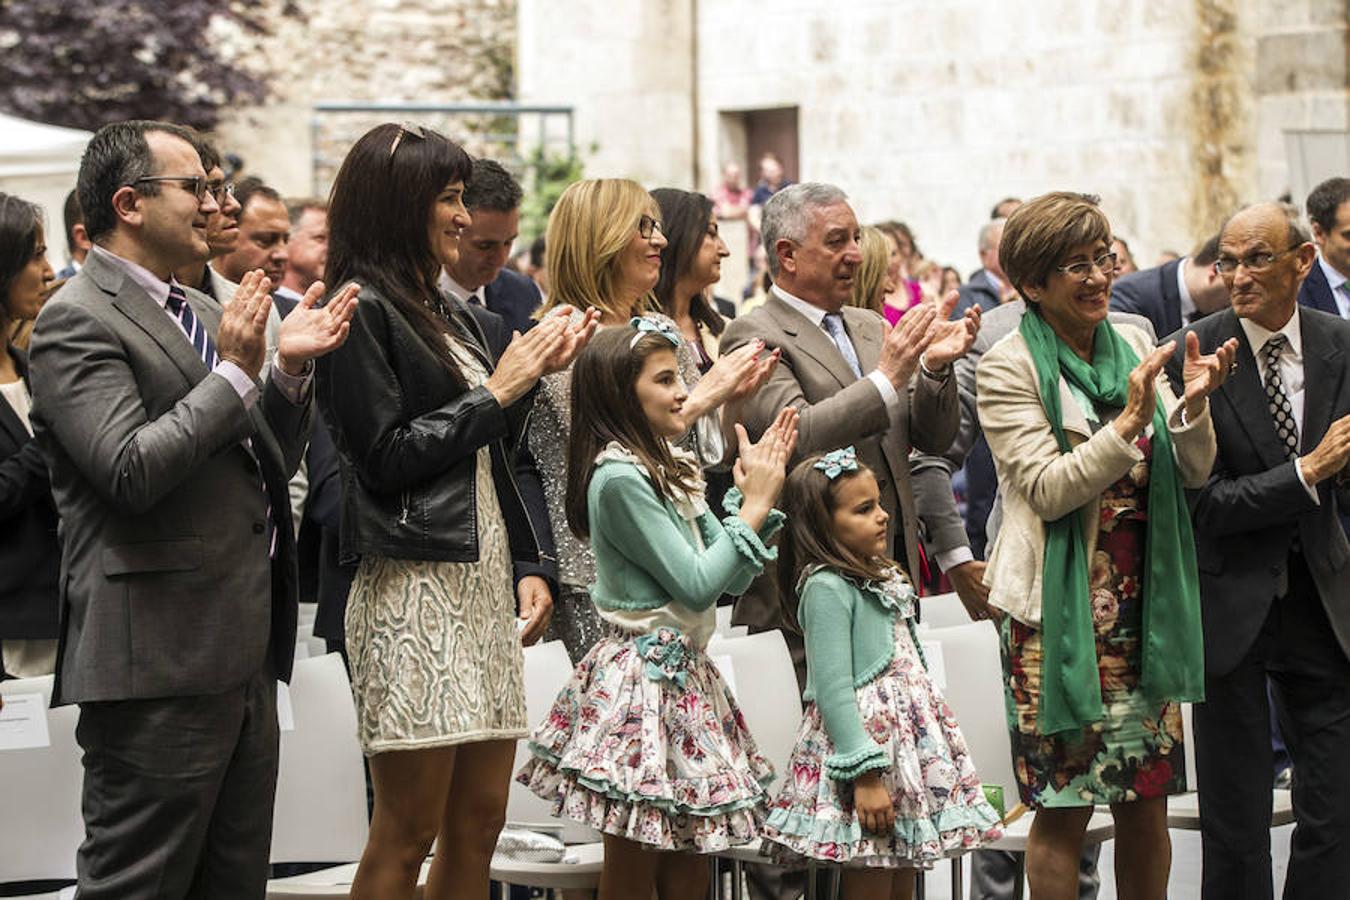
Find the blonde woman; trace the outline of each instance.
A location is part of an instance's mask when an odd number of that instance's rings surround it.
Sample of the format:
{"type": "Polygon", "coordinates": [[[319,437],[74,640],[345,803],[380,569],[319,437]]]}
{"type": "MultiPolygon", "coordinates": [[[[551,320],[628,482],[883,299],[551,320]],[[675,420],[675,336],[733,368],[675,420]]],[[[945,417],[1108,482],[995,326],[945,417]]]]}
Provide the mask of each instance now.
{"type": "Polygon", "coordinates": [[[860,249],[862,260],[856,271],[850,305],[870,310],[884,316],[885,297],[896,289],[896,284],[892,279],[890,271],[891,253],[891,243],[880,229],[872,226],[864,226],[861,231],[860,249]]]}
{"type": "MultiPolygon", "coordinates": [[[[653,291],[661,272],[662,252],[667,245],[657,201],[639,184],[629,179],[593,179],[576,182],[564,191],[550,216],[545,243],[552,290],[546,303],[536,315],[542,317],[558,306],[598,310],[601,328],[628,324],[631,318],[657,309],[653,291]]],[[[557,547],[559,594],[547,638],[563,640],[573,661],[580,660],[601,635],[602,625],[590,601],[588,587],[594,579],[594,560],[588,545],[570,532],[565,512],[566,450],[571,428],[571,367],[541,379],[529,430],[529,447],[539,467],[557,547]]],[[[692,422],[713,416],[724,402],[759,386],[776,356],[757,361],[759,347],[750,347],[747,352],[722,356],[690,392],[682,410],[686,421],[692,422]]],[[[686,342],[676,351],[681,370],[689,383],[697,379],[697,364],[686,342]]],[[[715,431],[721,431],[720,418],[715,418],[715,431]]]]}

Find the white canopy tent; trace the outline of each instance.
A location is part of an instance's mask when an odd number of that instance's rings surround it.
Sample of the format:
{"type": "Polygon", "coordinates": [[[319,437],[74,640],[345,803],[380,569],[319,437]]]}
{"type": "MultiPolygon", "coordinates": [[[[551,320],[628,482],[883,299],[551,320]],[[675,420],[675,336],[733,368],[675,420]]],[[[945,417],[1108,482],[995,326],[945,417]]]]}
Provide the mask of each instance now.
{"type": "Polygon", "coordinates": [[[0,191],[18,196],[40,205],[44,211],[48,257],[57,271],[66,264],[67,254],[62,211],[66,195],[74,187],[82,154],[92,134],[86,131],[37,123],[0,113],[0,191]]]}

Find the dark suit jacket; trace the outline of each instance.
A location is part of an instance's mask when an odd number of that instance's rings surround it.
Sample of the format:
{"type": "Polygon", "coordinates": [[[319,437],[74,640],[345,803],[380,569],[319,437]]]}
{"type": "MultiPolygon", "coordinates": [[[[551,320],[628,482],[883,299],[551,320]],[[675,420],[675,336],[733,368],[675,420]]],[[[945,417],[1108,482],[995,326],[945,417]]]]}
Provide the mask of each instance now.
{"type": "MultiPolygon", "coordinates": [[[[47,467],[38,446],[8,402],[0,398],[0,531],[5,537],[0,543],[0,639],[52,639],[58,637],[58,576],[60,561],[57,512],[51,496],[47,467]]],[[[23,382],[29,381],[26,355],[14,346],[7,347],[23,382]]]]}
{"type": "Polygon", "coordinates": [[[973,273],[969,281],[959,287],[959,298],[952,314],[953,319],[962,317],[966,310],[977,305],[983,313],[998,308],[1001,304],[1000,293],[983,268],[973,273]]]}
{"type": "MultiPolygon", "coordinates": [[[[54,497],[63,521],[62,618],[54,703],[155,698],[215,693],[243,684],[263,669],[270,651],[272,668],[284,680],[291,671],[297,618],[296,573],[287,481],[297,468],[311,424],[312,394],[299,405],[290,403],[270,378],[260,385],[258,402],[247,408],[226,378],[210,372],[174,320],[116,265],[92,253],[85,267],[44,306],[34,332],[31,355],[35,432],[50,469],[54,497]],[[269,504],[278,533],[276,558],[269,560],[266,517],[269,504]]],[[[219,330],[219,306],[195,290],[186,291],[192,310],[210,334],[219,330]]]]}
{"type": "MultiPolygon", "coordinates": [[[[1339,644],[1350,656],[1350,545],[1336,515],[1347,498],[1334,488],[1334,477],[1317,486],[1318,503],[1305,490],[1276,433],[1253,353],[1231,308],[1207,317],[1186,329],[1198,333],[1201,354],[1208,354],[1229,338],[1238,338],[1237,371],[1209,398],[1218,446],[1214,470],[1207,484],[1192,496],[1205,639],[1206,669],[1213,676],[1231,672],[1252,645],[1272,605],[1285,588],[1291,541],[1296,535],[1339,644]]],[[[1300,452],[1314,450],[1333,421],[1350,412],[1350,322],[1306,307],[1300,311],[1306,386],[1300,452]]],[[[1178,387],[1185,346],[1184,333],[1176,333],[1177,354],[1168,364],[1168,375],[1178,387]]]]}
{"type": "Polygon", "coordinates": [[[1330,285],[1322,268],[1320,258],[1313,265],[1301,286],[1298,296],[1298,302],[1306,307],[1316,309],[1340,317],[1340,310],[1334,298],[1330,285]]]}
{"type": "Polygon", "coordinates": [[[1181,317],[1181,300],[1177,272],[1182,260],[1172,260],[1160,266],[1131,273],[1116,280],[1113,285],[1110,302],[1111,309],[1141,315],[1151,320],[1156,335],[1169,335],[1179,330],[1184,324],[1181,317]]]}
{"type": "Polygon", "coordinates": [[[533,325],[532,313],[541,305],[543,299],[537,286],[531,279],[508,268],[503,268],[497,278],[485,287],[484,294],[487,309],[501,317],[507,325],[506,333],[509,339],[511,331],[527,332],[533,325]]]}

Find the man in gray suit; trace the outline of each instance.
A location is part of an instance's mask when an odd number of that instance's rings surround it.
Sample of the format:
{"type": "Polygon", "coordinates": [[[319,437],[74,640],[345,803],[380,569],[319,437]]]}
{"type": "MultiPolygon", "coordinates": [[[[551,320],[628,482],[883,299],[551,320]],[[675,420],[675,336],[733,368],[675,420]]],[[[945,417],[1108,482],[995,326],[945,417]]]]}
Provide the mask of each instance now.
{"type": "MultiPolygon", "coordinates": [[[[1015,299],[984,315],[979,333],[970,351],[954,363],[960,410],[960,428],[946,454],[917,454],[912,461],[911,475],[918,516],[922,523],[929,558],[948,576],[968,614],[975,620],[991,618],[987,587],[982,583],[986,563],[973,550],[952,490],[952,474],[963,466],[983,441],[976,407],[976,371],[982,355],[1001,339],[1016,330],[1026,309],[1025,300],[1015,299]]],[[[1022,870],[1017,855],[1002,851],[977,851],[972,857],[971,900],[1003,900],[1017,896],[1015,885],[1022,870]]],[[[1099,884],[1097,865],[1101,845],[1088,845],[1080,862],[1079,898],[1085,900],[1096,897],[1099,884]]],[[[1139,315],[1112,312],[1110,322],[1132,324],[1155,336],[1149,320],[1139,315]]],[[[994,513],[988,526],[988,540],[991,545],[997,529],[997,482],[993,481],[989,492],[993,500],[989,507],[994,513]]],[[[991,459],[987,478],[994,479],[991,459]]]]}
{"type": "MultiPolygon", "coordinates": [[[[720,342],[723,354],[757,338],[770,350],[782,349],[781,361],[767,381],[743,407],[743,422],[756,439],[786,405],[800,410],[797,458],[851,444],[877,477],[883,505],[889,514],[896,557],[917,580],[917,527],[909,479],[908,455],[912,447],[940,453],[950,444],[959,420],[951,363],[965,353],[978,330],[978,309],[951,323],[945,318],[956,296],[949,297],[942,312],[927,304],[908,313],[888,335],[879,315],[846,305],[861,258],[858,243],[861,229],[844,193],[834,186],[804,182],[778,191],[764,206],[761,230],[774,285],[768,301],[729,324],[720,342]]],[[[758,631],[780,626],[782,619],[772,567],[738,600],[734,620],[758,631]]],[[[798,635],[788,636],[801,677],[802,645],[798,635]]]]}
{"type": "Polygon", "coordinates": [[[278,750],[276,683],[290,674],[297,615],[293,533],[287,510],[286,479],[295,470],[311,424],[313,359],[345,341],[355,295],[347,289],[316,309],[317,289],[286,323],[269,379],[261,383],[269,285],[259,272],[250,274],[227,310],[173,280],[172,271],[207,258],[206,223],[217,206],[189,131],[163,122],[123,122],[104,127],[89,141],[77,182],[93,248],[83,269],[42,309],[30,348],[35,432],[50,469],[53,493],[63,524],[60,647],[53,703],[80,703],[77,737],[83,749],[85,838],[77,857],[80,898],[263,897],[265,890],[278,750]]]}

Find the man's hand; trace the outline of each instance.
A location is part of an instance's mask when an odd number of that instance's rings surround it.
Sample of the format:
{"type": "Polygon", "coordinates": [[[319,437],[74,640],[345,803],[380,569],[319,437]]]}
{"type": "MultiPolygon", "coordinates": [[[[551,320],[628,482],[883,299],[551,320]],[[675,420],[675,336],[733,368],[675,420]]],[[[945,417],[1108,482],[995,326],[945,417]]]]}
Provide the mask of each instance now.
{"type": "Polygon", "coordinates": [[[930,329],[929,343],[921,361],[931,371],[936,372],[964,356],[973,344],[979,332],[981,311],[976,304],[967,309],[962,317],[953,321],[948,321],[960,294],[954,290],[948,293],[938,306],[938,310],[930,329]]]}
{"type": "Polygon", "coordinates": [[[1236,338],[1230,339],[1218,347],[1213,354],[1202,356],[1199,351],[1199,339],[1194,331],[1186,333],[1185,358],[1183,368],[1184,398],[1187,422],[1191,421],[1202,413],[1206,397],[1223,384],[1235,367],[1235,356],[1239,345],[1236,338]]]}
{"type": "Polygon", "coordinates": [[[991,619],[998,621],[1002,614],[988,604],[989,588],[982,582],[987,563],[979,560],[969,560],[954,567],[946,573],[961,602],[972,621],[991,619]]]}
{"type": "Polygon", "coordinates": [[[344,343],[349,333],[351,319],[355,312],[360,286],[351,282],[339,291],[322,306],[316,305],[323,296],[326,286],[321,282],[315,282],[306,292],[295,308],[282,322],[279,333],[276,364],[286,374],[296,376],[303,375],[307,363],[336,349],[344,343]]]}
{"type": "Polygon", "coordinates": [[[257,379],[265,360],[266,348],[265,328],[271,305],[270,282],[259,269],[245,274],[231,303],[224,309],[215,342],[218,356],[235,364],[251,378],[257,379]]]}
{"type": "Polygon", "coordinates": [[[520,620],[524,623],[520,636],[523,646],[529,646],[537,642],[542,636],[551,618],[553,602],[546,580],[539,576],[531,575],[521,578],[516,587],[520,620]]]}
{"type": "Polygon", "coordinates": [[[1342,471],[1350,460],[1350,414],[1337,420],[1330,426],[1317,446],[1312,452],[1299,458],[1298,465],[1306,481],[1311,487],[1342,471]]]}
{"type": "Polygon", "coordinates": [[[936,314],[935,308],[929,304],[922,304],[909,310],[891,330],[886,334],[877,366],[878,370],[889,379],[897,392],[905,391],[932,337],[931,330],[936,314]]]}

